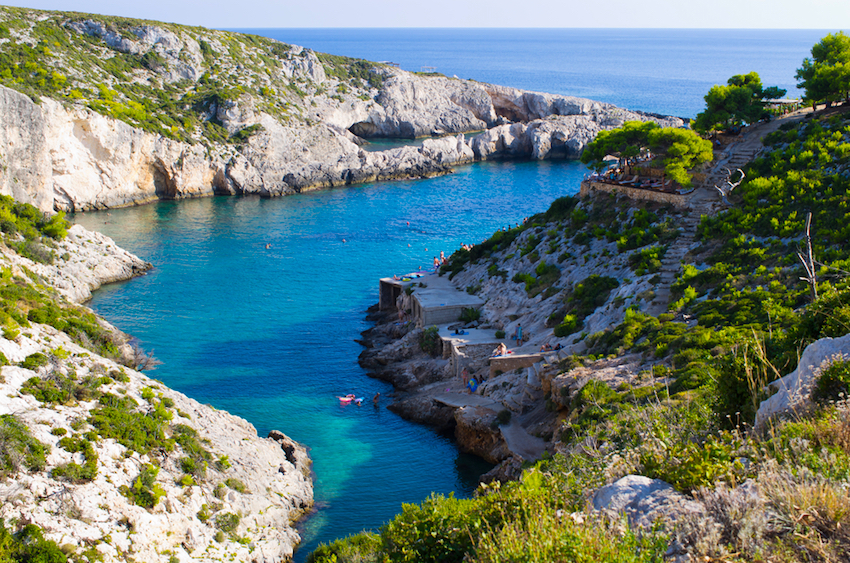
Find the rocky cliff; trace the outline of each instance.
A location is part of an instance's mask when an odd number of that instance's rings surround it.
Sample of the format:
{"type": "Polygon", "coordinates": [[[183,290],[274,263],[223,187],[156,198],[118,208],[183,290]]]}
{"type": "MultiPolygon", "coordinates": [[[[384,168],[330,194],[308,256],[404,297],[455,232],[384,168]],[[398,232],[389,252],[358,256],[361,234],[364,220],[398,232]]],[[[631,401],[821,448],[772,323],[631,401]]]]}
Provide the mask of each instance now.
{"type": "Polygon", "coordinates": [[[656,119],[667,125],[681,125],[681,119],[659,119],[586,99],[529,92],[439,76],[418,75],[384,65],[337,57],[255,36],[116,18],[4,8],[0,12],[0,52],[14,53],[37,70],[29,75],[14,65],[0,71],[0,88],[0,191],[45,210],[87,210],[138,204],[156,200],[224,194],[286,195],[310,189],[397,178],[424,177],[451,172],[452,166],[493,158],[575,158],[598,131],[617,126],[629,119],[656,119]],[[420,146],[372,152],[361,147],[370,138],[413,138],[428,137],[420,146]]]}
{"type": "Polygon", "coordinates": [[[150,265],[116,246],[109,238],[74,225],[63,239],[50,243],[53,261],[33,262],[0,243],[0,288],[4,326],[0,344],[0,496],[0,521],[17,526],[33,523],[75,560],[168,562],[177,560],[278,562],[290,559],[300,538],[293,524],[312,504],[311,466],[305,448],[276,431],[261,439],[249,422],[193,400],[129,367],[149,365],[149,357],[133,345],[128,337],[80,305],[98,285],[143,273],[150,265]]]}

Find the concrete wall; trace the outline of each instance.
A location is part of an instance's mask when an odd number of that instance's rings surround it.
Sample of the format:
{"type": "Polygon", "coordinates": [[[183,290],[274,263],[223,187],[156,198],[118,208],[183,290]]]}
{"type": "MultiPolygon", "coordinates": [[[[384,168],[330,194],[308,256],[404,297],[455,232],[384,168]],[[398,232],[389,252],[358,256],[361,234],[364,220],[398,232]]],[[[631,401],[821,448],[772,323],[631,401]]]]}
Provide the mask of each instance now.
{"type": "Polygon", "coordinates": [[[466,305],[449,305],[426,308],[421,306],[414,293],[414,308],[413,315],[418,319],[417,325],[421,327],[426,327],[455,322],[460,319],[462,312],[466,305]]]}
{"type": "Polygon", "coordinates": [[[687,208],[690,194],[685,195],[666,193],[661,191],[629,187],[630,186],[617,185],[600,182],[583,181],[581,184],[580,196],[584,197],[595,191],[599,192],[620,194],[635,200],[640,200],[653,201],[672,205],[679,208],[687,208]]]}
{"type": "Polygon", "coordinates": [[[452,371],[456,377],[460,377],[463,369],[466,367],[471,374],[475,368],[473,366],[481,367],[486,366],[486,362],[492,352],[499,344],[490,342],[479,344],[469,344],[462,346],[455,347],[449,346],[450,350],[450,363],[452,371]]]}
{"type": "Polygon", "coordinates": [[[496,371],[500,371],[505,374],[518,368],[522,368],[529,367],[543,359],[542,354],[534,354],[530,355],[515,355],[503,356],[490,359],[490,377],[496,377],[496,371]]]}

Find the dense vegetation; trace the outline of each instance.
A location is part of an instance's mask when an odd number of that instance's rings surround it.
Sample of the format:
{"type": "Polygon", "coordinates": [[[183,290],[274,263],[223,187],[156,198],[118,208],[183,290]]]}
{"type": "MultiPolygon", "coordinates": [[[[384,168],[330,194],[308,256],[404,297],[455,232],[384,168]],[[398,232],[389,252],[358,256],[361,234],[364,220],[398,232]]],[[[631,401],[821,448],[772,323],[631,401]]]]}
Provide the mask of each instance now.
{"type": "MultiPolygon", "coordinates": [[[[229,133],[223,126],[217,113],[245,95],[250,96],[257,108],[285,121],[292,119],[305,120],[311,97],[325,94],[324,87],[313,83],[297,62],[309,53],[265,37],[124,18],[65,12],[47,12],[3,6],[0,13],[0,78],[0,84],[23,92],[37,101],[43,96],[90,109],[151,132],[190,143],[221,144],[241,144],[262,128],[257,124],[229,133]],[[141,37],[152,30],[172,34],[183,43],[176,54],[157,43],[151,45],[140,41],[141,37]]],[[[370,90],[381,86],[380,65],[346,57],[319,55],[327,76],[337,79],[336,93],[330,96],[342,103],[342,93],[355,92],[368,99],[370,90]]]]}
{"type": "Polygon", "coordinates": [[[694,130],[703,133],[718,130],[728,130],[734,127],[755,123],[770,116],[765,106],[765,101],[780,98],[786,94],[786,90],[775,87],[764,87],[759,76],[756,72],[751,72],[745,75],[736,75],[730,78],[725,86],[717,85],[713,86],[705,97],[706,109],[698,114],[691,124],[694,130]]]}
{"type": "Polygon", "coordinates": [[[850,94],[850,38],[844,32],[840,31],[834,34],[829,34],[812,47],[811,51],[812,57],[804,59],[802,67],[797,70],[796,77],[799,81],[798,87],[805,89],[805,99],[813,103],[824,101],[829,106],[834,102],[847,99],[850,94]]]}
{"type": "Polygon", "coordinates": [[[609,155],[619,157],[622,166],[632,166],[638,157],[646,156],[651,151],[652,157],[649,166],[656,162],[658,168],[662,168],[667,177],[684,186],[690,186],[692,178],[692,170],[704,163],[712,160],[713,156],[711,143],[701,138],[694,131],[670,127],[663,128],[653,121],[631,121],[616,129],[600,131],[596,138],[588,144],[581,156],[581,161],[599,170],[606,165],[605,158],[609,155]]]}

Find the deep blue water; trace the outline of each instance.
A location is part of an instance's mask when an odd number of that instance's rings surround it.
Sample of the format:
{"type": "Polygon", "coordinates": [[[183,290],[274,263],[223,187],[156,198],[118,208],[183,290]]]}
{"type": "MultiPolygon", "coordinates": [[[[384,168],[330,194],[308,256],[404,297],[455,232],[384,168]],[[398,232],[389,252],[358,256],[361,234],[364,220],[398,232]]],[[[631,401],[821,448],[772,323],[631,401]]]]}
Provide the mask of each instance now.
{"type": "MultiPolygon", "coordinates": [[[[399,418],[383,408],[340,406],[334,396],[350,392],[367,397],[391,392],[386,384],[368,378],[355,361],[362,348],[353,341],[365,327],[364,310],[377,301],[378,278],[431,264],[434,254],[482,239],[500,227],[547,208],[554,198],[576,192],[584,169],[576,163],[476,163],[446,177],[343,188],[276,199],[222,198],[160,203],[143,207],[78,215],[74,221],[110,235],[121,245],[155,264],[155,269],[144,277],[99,289],[90,306],[154,351],[163,364],[150,375],[198,400],[247,418],[262,435],[275,428],[310,446],[316,475],[317,514],[307,521],[299,561],[320,542],[379,527],[400,510],[401,503],[422,501],[433,491],[466,496],[474,489],[481,462],[460,454],[450,440],[399,418]]],[[[824,31],[538,30],[256,30],[254,31],[325,52],[396,62],[409,71],[432,65],[445,74],[528,89],[589,97],[644,111],[692,116],[701,109],[706,90],[734,74],[757,70],[766,84],[794,88],[793,72],[824,31]]]]}
{"type": "Polygon", "coordinates": [[[391,61],[412,72],[429,66],[446,75],[537,91],[584,97],[607,102],[626,108],[691,118],[704,108],[703,96],[713,84],[725,84],[729,76],[757,71],[765,85],[775,85],[788,90],[789,97],[799,97],[794,74],[815,43],[832,30],[589,29],[242,29],[248,32],[311,48],[316,51],[377,61],[391,61]]]}

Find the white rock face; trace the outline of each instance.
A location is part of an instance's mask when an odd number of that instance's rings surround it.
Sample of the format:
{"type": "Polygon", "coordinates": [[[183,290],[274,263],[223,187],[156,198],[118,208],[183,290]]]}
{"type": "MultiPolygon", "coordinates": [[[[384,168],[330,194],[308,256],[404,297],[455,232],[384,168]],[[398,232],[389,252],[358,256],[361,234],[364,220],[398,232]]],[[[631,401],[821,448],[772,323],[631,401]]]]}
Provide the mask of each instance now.
{"type": "MultiPolygon", "coordinates": [[[[298,90],[297,99],[244,92],[236,99],[213,102],[201,117],[221,124],[230,136],[252,125],[262,127],[242,144],[208,141],[190,144],[149,133],[75,105],[44,98],[37,104],[23,95],[0,86],[0,192],[45,210],[81,211],[132,205],[156,200],[229,194],[285,195],[311,189],[399,178],[431,176],[451,172],[452,167],[478,160],[501,158],[576,158],[600,130],[615,127],[630,119],[655,120],[664,125],[680,126],[682,120],[657,118],[586,99],[531,92],[445,77],[423,76],[388,67],[376,69],[384,77],[380,90],[329,77],[316,54],[299,46],[282,46],[274,54],[281,66],[268,71],[294,85],[300,82],[309,92],[298,90]],[[359,149],[360,137],[412,138],[435,137],[420,146],[371,153],[359,149]],[[461,136],[481,132],[470,139],[461,136]]],[[[198,82],[210,66],[194,32],[143,23],[120,31],[110,24],[86,20],[69,22],[65,25],[78,33],[102,40],[106,47],[141,57],[144,70],[137,70],[134,79],[170,84],[179,81],[198,82]]],[[[229,57],[228,41],[212,32],[204,36],[206,56],[215,56],[219,71],[262,84],[266,74],[250,74],[238,57],[229,57]]]]}
{"type": "Polygon", "coordinates": [[[57,241],[55,250],[57,257],[51,265],[32,263],[27,266],[38,274],[73,303],[82,303],[91,298],[91,292],[105,284],[128,279],[140,275],[150,269],[151,265],[116,245],[112,239],[98,232],[87,230],[79,225],[73,225],[68,231],[68,236],[63,240],[57,241]]]}
{"type": "Polygon", "coordinates": [[[837,357],[850,361],[850,333],[840,338],[822,338],[806,347],[799,361],[797,369],[768,385],[767,389],[776,393],[761,403],[757,412],[755,424],[757,429],[762,428],[765,423],[775,416],[797,412],[801,413],[810,407],[811,399],[811,392],[817,376],[817,369],[824,363],[837,357]]]}
{"type": "MultiPolygon", "coordinates": [[[[34,323],[12,339],[0,336],[0,351],[14,364],[39,351],[52,359],[48,365],[35,371],[11,365],[0,368],[0,415],[12,414],[28,426],[34,437],[51,448],[43,471],[21,471],[13,478],[0,482],[0,519],[26,520],[42,527],[48,539],[83,549],[93,545],[107,563],[133,560],[166,563],[174,557],[181,561],[240,561],[275,562],[289,560],[300,538],[292,524],[313,504],[309,459],[304,448],[277,431],[265,439],[258,437],[255,428],[244,420],[186,397],[141,374],[81,347],[51,326],[34,323]],[[97,457],[97,477],[90,482],[74,483],[52,475],[53,468],[68,462],[84,463],[84,454],[70,452],[60,445],[61,434],[80,436],[95,429],[86,420],[99,402],[82,398],[60,406],[43,403],[20,389],[31,377],[101,378],[108,375],[112,378],[97,388],[101,392],[134,399],[143,413],[153,408],[149,401],[162,401],[173,417],[170,423],[192,427],[212,455],[206,475],[195,484],[180,486],[182,447],[140,455],[112,439],[99,439],[93,444],[97,457]],[[155,507],[148,509],[136,505],[120,491],[122,486],[132,486],[143,466],[152,464],[160,467],[155,483],[166,493],[155,507]],[[216,523],[229,515],[240,515],[233,531],[221,533],[216,523]],[[227,458],[227,465],[215,462],[227,458]],[[149,392],[156,398],[143,398],[149,392]]],[[[116,247],[109,238],[74,225],[56,250],[70,255],[51,266],[38,265],[5,250],[0,263],[22,278],[26,268],[76,302],[86,298],[90,289],[108,281],[130,277],[150,265],[116,247]]]]}
{"type": "MultiPolygon", "coordinates": [[[[100,391],[129,396],[143,406],[142,389],[152,388],[158,396],[173,400],[174,424],[185,424],[197,430],[216,460],[226,455],[232,467],[219,472],[212,463],[205,479],[186,488],[177,484],[183,473],[179,465],[180,453],[138,455],[111,439],[98,441],[95,447],[98,458],[98,477],[89,483],[75,484],[51,477],[52,468],[70,461],[82,462],[78,454],[70,454],[59,446],[59,437],[50,432],[61,428],[74,435],[74,420],[85,420],[97,401],[86,401],[52,408],[19,391],[22,384],[36,373],[20,367],[2,367],[4,383],[0,383],[0,415],[13,413],[28,425],[35,437],[52,448],[44,471],[18,474],[14,480],[0,483],[0,515],[4,520],[26,518],[43,528],[47,539],[84,548],[86,542],[94,543],[106,562],[125,561],[123,552],[132,552],[136,561],[167,562],[173,553],[182,561],[216,561],[225,560],[275,562],[289,559],[300,537],[291,524],[313,504],[309,460],[304,448],[278,433],[279,441],[259,438],[254,427],[244,420],[203,405],[132,370],[124,369],[131,380],[127,383],[114,382],[101,387],[100,391]],[[131,486],[143,466],[152,463],[162,466],[155,482],[165,490],[165,497],[151,510],[135,505],[118,490],[122,486],[131,486]],[[236,514],[242,515],[234,535],[216,540],[215,515],[236,514]],[[244,493],[227,487],[217,496],[212,489],[227,479],[237,479],[248,487],[244,493]],[[205,523],[198,516],[206,503],[213,516],[205,523]],[[236,540],[239,536],[250,540],[244,544],[236,540]]],[[[122,367],[75,345],[66,335],[44,325],[36,325],[12,342],[0,339],[11,360],[39,350],[47,354],[60,346],[71,355],[58,366],[60,371],[74,370],[78,377],[118,372],[122,367]]]]}

